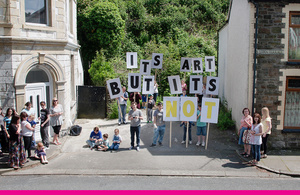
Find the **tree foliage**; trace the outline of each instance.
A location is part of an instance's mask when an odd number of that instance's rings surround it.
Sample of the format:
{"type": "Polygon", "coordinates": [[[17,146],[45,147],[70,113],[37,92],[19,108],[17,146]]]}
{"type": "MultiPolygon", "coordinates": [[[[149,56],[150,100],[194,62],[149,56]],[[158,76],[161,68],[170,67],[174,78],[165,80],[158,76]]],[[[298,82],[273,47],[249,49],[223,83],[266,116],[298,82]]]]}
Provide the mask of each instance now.
{"type": "MultiPolygon", "coordinates": [[[[163,70],[157,70],[157,81],[160,86],[159,91],[160,95],[167,95],[169,88],[166,76],[184,74],[179,72],[180,61],[181,57],[194,57],[217,56],[217,31],[225,22],[229,4],[229,0],[78,0],[78,38],[82,47],[83,56],[88,55],[89,58],[84,58],[84,61],[89,60],[94,58],[97,50],[103,49],[103,56],[106,62],[115,68],[115,76],[120,77],[125,86],[127,82],[126,57],[126,52],[138,52],[138,59],[151,59],[151,53],[164,53],[163,70]]],[[[95,69],[95,60],[99,59],[98,56],[93,62],[91,69],[95,69]]],[[[91,74],[94,84],[100,85],[91,74]]],[[[90,73],[95,71],[89,71],[90,73]]]]}

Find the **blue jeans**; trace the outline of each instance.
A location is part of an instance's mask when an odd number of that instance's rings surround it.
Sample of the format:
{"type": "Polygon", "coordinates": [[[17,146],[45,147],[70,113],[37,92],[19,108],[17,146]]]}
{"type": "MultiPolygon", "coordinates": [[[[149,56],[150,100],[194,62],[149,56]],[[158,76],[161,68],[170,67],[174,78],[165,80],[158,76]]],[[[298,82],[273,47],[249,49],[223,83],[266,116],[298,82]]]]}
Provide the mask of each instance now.
{"type": "MultiPolygon", "coordinates": [[[[183,141],[186,141],[186,137],[187,127],[184,126],[183,129],[184,133],[183,137],[183,141]]],[[[188,134],[189,138],[189,141],[192,141],[191,129],[191,125],[190,124],[188,132],[189,136],[188,134]]]]}
{"type": "Polygon", "coordinates": [[[200,127],[202,126],[197,126],[197,136],[201,136],[200,135],[206,136],[207,133],[206,126],[200,127]]]}
{"type": "Polygon", "coordinates": [[[259,145],[251,145],[251,147],[254,159],[258,161],[260,161],[261,158],[260,149],[261,146],[259,145]]]}
{"type": "Polygon", "coordinates": [[[153,96],[154,101],[157,102],[157,99],[158,93],[154,93],[153,96]]]}
{"type": "Polygon", "coordinates": [[[240,134],[238,144],[240,145],[244,145],[243,139],[241,138],[243,138],[243,134],[246,129],[247,131],[247,127],[242,127],[241,131],[240,129],[240,134]]]}
{"type": "Polygon", "coordinates": [[[158,138],[159,136],[159,138],[158,142],[161,143],[162,143],[165,131],[165,125],[161,125],[163,126],[156,126],[158,127],[154,129],[154,131],[153,144],[157,145],[156,144],[158,138]]]}
{"type": "Polygon", "coordinates": [[[119,112],[119,123],[121,123],[123,121],[124,124],[126,122],[126,118],[125,120],[127,105],[125,104],[120,104],[121,111],[122,115],[122,116],[121,118],[120,109],[119,112]]]}
{"type": "Polygon", "coordinates": [[[140,131],[141,127],[140,126],[134,127],[130,126],[131,140],[131,146],[134,147],[134,137],[136,133],[137,144],[137,147],[139,147],[140,141],[140,131]]]}
{"type": "Polygon", "coordinates": [[[112,150],[118,150],[120,143],[112,143],[112,144],[109,149],[112,150]]]}
{"type": "Polygon", "coordinates": [[[93,148],[94,147],[97,145],[100,145],[100,142],[95,143],[97,142],[94,141],[88,140],[86,142],[89,146],[93,148]]]}

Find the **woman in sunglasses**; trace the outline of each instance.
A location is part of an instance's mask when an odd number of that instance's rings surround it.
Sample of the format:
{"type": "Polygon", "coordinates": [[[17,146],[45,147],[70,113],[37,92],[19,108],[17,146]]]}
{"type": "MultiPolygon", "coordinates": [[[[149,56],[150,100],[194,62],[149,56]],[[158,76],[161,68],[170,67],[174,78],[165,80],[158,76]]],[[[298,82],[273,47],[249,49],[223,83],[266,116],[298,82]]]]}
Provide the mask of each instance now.
{"type": "Polygon", "coordinates": [[[58,104],[58,102],[57,98],[53,98],[52,103],[52,107],[50,109],[50,124],[52,127],[54,131],[53,143],[52,141],[52,143],[56,145],[60,145],[61,144],[58,140],[59,134],[63,120],[62,113],[63,115],[63,108],[61,104],[58,104]]]}

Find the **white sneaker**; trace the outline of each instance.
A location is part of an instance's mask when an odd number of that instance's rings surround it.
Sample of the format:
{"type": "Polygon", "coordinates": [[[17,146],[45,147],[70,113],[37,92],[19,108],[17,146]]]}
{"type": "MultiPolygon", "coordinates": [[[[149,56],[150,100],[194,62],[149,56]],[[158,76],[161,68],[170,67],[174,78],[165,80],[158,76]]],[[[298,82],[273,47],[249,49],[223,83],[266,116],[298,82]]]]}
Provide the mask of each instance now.
{"type": "Polygon", "coordinates": [[[43,162],[46,164],[48,164],[48,161],[46,160],[43,162]]]}
{"type": "Polygon", "coordinates": [[[205,146],[205,142],[202,142],[202,146],[204,147],[205,146]]]}
{"type": "Polygon", "coordinates": [[[132,146],[128,149],[131,150],[133,149],[133,146],[132,146]]]}
{"type": "Polygon", "coordinates": [[[181,144],[185,144],[187,142],[183,141],[182,140],[181,144]]]}
{"type": "Polygon", "coordinates": [[[136,150],[139,151],[140,151],[139,147],[137,147],[136,150]]]}
{"type": "Polygon", "coordinates": [[[189,141],[190,146],[192,143],[192,141],[189,141]]]}
{"type": "Polygon", "coordinates": [[[199,140],[196,144],[196,146],[200,146],[200,142],[199,140]]]}

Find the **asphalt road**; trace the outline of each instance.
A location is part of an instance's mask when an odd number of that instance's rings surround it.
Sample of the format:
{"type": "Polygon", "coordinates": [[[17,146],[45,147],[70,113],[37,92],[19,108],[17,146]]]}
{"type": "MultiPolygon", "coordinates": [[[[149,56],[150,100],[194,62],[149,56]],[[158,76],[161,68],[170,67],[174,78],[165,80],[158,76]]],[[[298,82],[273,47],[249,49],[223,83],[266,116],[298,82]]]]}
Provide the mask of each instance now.
{"type": "Polygon", "coordinates": [[[285,178],[240,178],[214,177],[163,177],[115,176],[103,177],[105,176],[84,176],[80,175],[74,176],[66,175],[62,176],[56,175],[50,176],[0,176],[0,189],[3,190],[300,190],[300,179],[287,177],[285,178]]]}

